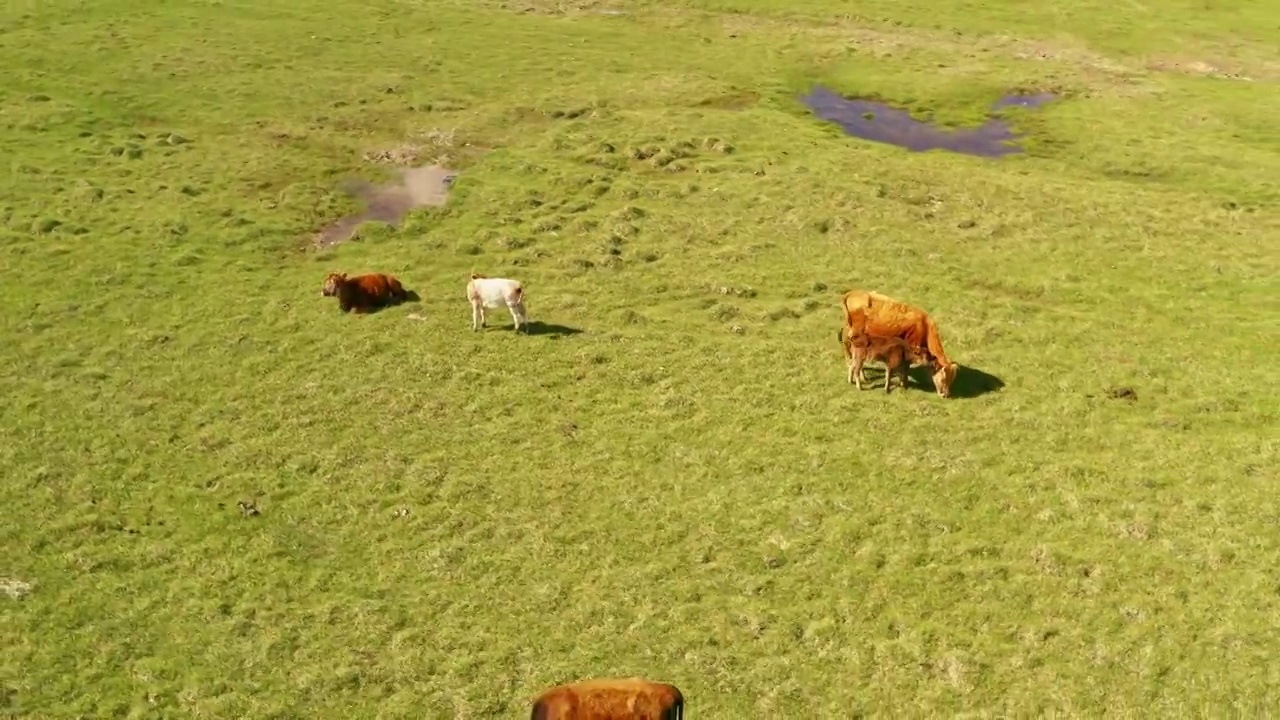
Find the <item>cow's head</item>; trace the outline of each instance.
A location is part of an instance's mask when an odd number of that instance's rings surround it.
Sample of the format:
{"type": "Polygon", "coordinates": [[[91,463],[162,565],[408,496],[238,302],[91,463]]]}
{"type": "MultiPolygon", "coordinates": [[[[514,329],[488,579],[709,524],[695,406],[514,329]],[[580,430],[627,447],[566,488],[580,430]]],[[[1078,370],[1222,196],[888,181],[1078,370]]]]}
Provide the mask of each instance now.
{"type": "Polygon", "coordinates": [[[937,392],[940,397],[945,398],[950,398],[951,388],[957,374],[958,366],[956,362],[949,362],[945,363],[936,363],[933,370],[932,379],[937,392]]]}
{"type": "Polygon", "coordinates": [[[347,273],[331,273],[325,276],[321,294],[323,296],[333,296],[337,294],[339,285],[347,279],[347,273]]]}

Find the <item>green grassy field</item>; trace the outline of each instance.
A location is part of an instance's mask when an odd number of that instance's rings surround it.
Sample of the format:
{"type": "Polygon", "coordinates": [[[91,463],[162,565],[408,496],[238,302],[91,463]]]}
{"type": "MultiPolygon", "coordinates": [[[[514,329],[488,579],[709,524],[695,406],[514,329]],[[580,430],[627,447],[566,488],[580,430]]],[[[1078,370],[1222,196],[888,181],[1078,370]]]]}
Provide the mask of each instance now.
{"type": "Polygon", "coordinates": [[[1272,363],[1280,317],[1280,12],[1270,3],[943,2],[555,1],[89,3],[13,2],[0,11],[0,299],[0,501],[1,713],[26,718],[520,718],[545,686],[582,677],[637,674],[679,685],[694,719],[953,715],[1254,715],[1280,704],[1280,510],[1276,498],[1280,373],[1272,363]],[[856,141],[810,116],[794,97],[817,81],[965,123],[1009,88],[1055,90],[1065,99],[1016,118],[1030,151],[998,161],[856,141]],[[890,394],[850,387],[837,341],[840,291],[873,288],[929,310],[964,373],[955,398],[942,401],[925,385],[890,394]],[[323,251],[310,246],[311,233],[357,208],[338,183],[388,176],[363,154],[406,144],[460,171],[448,203],[323,251]],[[474,334],[463,290],[470,271],[524,281],[532,320],[580,331],[515,336],[504,312],[474,334]],[[345,315],[318,290],[328,270],[395,272],[422,300],[367,316],[345,315]]]}

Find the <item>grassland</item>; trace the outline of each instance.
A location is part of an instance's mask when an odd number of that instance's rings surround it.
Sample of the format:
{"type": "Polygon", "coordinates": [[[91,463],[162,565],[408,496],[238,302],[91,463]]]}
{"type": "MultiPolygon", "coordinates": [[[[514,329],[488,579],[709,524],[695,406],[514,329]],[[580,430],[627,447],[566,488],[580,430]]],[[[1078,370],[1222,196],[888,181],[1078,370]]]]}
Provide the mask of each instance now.
{"type": "Polygon", "coordinates": [[[29,718],[517,718],[543,686],[587,676],[638,674],[677,683],[699,719],[952,715],[1254,715],[1280,704],[1280,532],[1276,494],[1280,373],[1272,359],[1280,310],[1278,16],[1269,3],[935,2],[693,2],[75,2],[51,0],[0,9],[0,270],[0,500],[3,504],[0,616],[0,713],[29,718]],[[1008,88],[1054,89],[1065,99],[1016,120],[1030,136],[1028,154],[998,161],[857,142],[807,115],[794,96],[816,81],[966,123],[1008,88]],[[951,401],[918,387],[888,395],[847,386],[835,335],[840,290],[872,287],[930,310],[970,380],[951,401]],[[309,247],[311,233],[356,208],[336,187],[343,178],[385,176],[363,154],[406,143],[460,171],[449,202],[325,251],[309,247]],[[500,313],[485,333],[471,333],[462,285],[471,270],[525,281],[532,319],[581,331],[515,336],[500,313]],[[344,316],[318,289],[327,270],[396,272],[423,300],[370,316],[344,316]]]}

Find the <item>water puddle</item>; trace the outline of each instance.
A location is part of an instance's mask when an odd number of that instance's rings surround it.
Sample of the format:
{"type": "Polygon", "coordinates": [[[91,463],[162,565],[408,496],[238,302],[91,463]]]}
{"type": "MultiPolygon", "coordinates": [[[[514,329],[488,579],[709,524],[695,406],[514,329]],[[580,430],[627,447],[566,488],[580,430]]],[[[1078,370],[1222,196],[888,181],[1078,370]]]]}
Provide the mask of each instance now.
{"type": "MultiPolygon", "coordinates": [[[[990,118],[983,125],[973,128],[947,129],[914,119],[909,113],[875,101],[845,98],[821,86],[816,86],[802,101],[819,118],[836,123],[849,135],[867,140],[890,144],[916,152],[940,149],[982,157],[997,157],[1023,152],[1016,142],[1021,136],[1013,132],[1008,122],[998,118],[990,118]]],[[[1010,107],[1037,108],[1057,98],[1051,93],[1013,94],[1002,97],[990,106],[992,111],[1010,107]]]]}
{"type": "Polygon", "coordinates": [[[378,186],[364,181],[351,181],[341,189],[364,202],[365,208],[363,213],[346,217],[325,228],[316,235],[314,242],[317,247],[328,247],[349,239],[361,223],[375,221],[398,225],[410,211],[424,207],[435,207],[443,205],[447,199],[448,189],[456,176],[454,172],[437,165],[426,166],[401,170],[400,182],[394,185],[378,186]]]}

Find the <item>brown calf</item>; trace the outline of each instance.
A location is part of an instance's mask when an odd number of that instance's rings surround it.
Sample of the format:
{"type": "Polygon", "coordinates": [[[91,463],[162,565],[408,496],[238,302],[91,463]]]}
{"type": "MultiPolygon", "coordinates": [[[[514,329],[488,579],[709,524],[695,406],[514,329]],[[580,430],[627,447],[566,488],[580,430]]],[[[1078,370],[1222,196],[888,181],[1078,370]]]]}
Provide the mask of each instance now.
{"type": "Polygon", "coordinates": [[[838,332],[848,367],[848,381],[855,384],[860,391],[864,382],[863,365],[868,359],[883,362],[885,366],[885,393],[891,392],[891,380],[896,374],[900,379],[900,386],[906,389],[909,367],[914,363],[925,362],[910,346],[907,342],[899,338],[871,335],[863,333],[856,334],[842,327],[838,332]]]}
{"type": "Polygon", "coordinates": [[[408,295],[400,282],[393,276],[381,273],[368,274],[350,277],[345,273],[329,273],[325,278],[322,288],[321,296],[337,296],[341,311],[347,312],[353,309],[357,312],[366,312],[373,308],[388,305],[406,300],[408,295]]]}
{"type": "Polygon", "coordinates": [[[932,378],[938,394],[944,398],[949,397],[958,366],[945,355],[936,324],[925,311],[872,291],[851,290],[841,296],[845,319],[845,327],[854,334],[865,334],[886,337],[895,337],[905,341],[912,350],[917,362],[930,364],[932,378]]]}
{"type": "Polygon", "coordinates": [[[535,701],[532,708],[531,720],[683,720],[684,699],[682,693],[673,685],[648,681],[638,678],[591,680],[557,686],[544,691],[535,701]]]}

